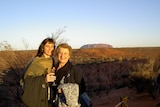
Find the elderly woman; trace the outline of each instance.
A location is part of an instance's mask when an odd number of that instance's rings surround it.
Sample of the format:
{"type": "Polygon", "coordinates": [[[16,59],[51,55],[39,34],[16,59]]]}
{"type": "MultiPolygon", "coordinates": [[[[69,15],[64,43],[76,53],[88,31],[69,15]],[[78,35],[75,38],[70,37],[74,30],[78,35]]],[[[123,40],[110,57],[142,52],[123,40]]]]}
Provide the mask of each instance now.
{"type": "Polygon", "coordinates": [[[69,60],[72,54],[72,49],[69,45],[64,43],[57,46],[56,53],[57,59],[58,57],[58,62],[55,67],[56,67],[56,79],[55,83],[56,83],[58,87],[59,103],[59,107],[63,106],[64,107],[78,107],[80,106],[78,102],[79,96],[79,94],[83,93],[85,90],[85,85],[83,79],[82,70],[76,66],[71,63],[70,60],[69,60]]]}
{"type": "Polygon", "coordinates": [[[37,50],[37,54],[35,57],[28,66],[27,66],[25,75],[24,76],[24,92],[22,96],[22,99],[24,103],[27,107],[51,107],[53,106],[51,102],[52,99],[50,94],[52,91],[50,88],[49,83],[54,81],[57,78],[53,75],[55,74],[51,72],[54,64],[53,58],[52,57],[55,45],[55,43],[53,39],[51,38],[47,38],[43,40],[39,47],[38,52],[37,50]]]}

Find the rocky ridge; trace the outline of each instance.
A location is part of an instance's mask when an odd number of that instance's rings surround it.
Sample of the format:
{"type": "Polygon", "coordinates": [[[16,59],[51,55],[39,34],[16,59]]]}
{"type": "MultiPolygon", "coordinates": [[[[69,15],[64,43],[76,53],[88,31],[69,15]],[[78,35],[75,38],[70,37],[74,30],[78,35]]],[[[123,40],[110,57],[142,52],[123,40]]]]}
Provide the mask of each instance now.
{"type": "Polygon", "coordinates": [[[82,46],[81,45],[80,49],[85,48],[113,48],[112,45],[108,44],[87,44],[82,46]]]}

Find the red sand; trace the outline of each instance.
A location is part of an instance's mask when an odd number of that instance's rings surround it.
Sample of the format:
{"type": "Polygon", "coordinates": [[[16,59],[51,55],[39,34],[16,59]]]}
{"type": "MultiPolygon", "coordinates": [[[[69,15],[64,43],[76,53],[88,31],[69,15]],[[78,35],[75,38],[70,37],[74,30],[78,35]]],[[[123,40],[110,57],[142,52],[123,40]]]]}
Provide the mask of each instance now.
{"type": "Polygon", "coordinates": [[[128,98],[128,102],[127,103],[128,107],[160,107],[160,106],[156,106],[158,105],[156,104],[160,102],[160,99],[156,98],[157,99],[152,99],[152,97],[148,94],[150,93],[144,93],[138,94],[134,91],[132,89],[124,88],[120,88],[122,89],[112,90],[111,93],[110,91],[108,95],[103,92],[102,92],[97,95],[94,96],[96,97],[91,97],[93,103],[93,107],[115,107],[120,101],[120,97],[125,96],[129,97],[128,98]]]}

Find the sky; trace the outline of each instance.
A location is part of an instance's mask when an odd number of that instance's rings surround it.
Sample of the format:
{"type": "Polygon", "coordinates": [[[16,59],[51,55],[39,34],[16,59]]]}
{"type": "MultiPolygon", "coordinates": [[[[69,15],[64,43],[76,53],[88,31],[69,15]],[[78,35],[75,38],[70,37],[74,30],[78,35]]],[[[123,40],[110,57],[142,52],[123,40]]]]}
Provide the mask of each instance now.
{"type": "Polygon", "coordinates": [[[0,43],[6,41],[15,49],[27,49],[24,45],[25,43],[28,45],[28,49],[37,49],[44,38],[51,36],[60,30],[66,30],[60,36],[60,38],[65,40],[74,48],[79,48],[84,45],[89,44],[100,44],[98,43],[109,44],[115,48],[130,47],[160,47],[160,0],[0,0],[0,43]]]}

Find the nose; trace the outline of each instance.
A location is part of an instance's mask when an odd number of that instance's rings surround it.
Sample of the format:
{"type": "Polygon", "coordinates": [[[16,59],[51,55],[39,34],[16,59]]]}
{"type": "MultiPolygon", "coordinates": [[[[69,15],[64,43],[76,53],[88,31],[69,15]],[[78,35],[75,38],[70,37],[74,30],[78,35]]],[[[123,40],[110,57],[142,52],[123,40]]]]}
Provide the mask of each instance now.
{"type": "Polygon", "coordinates": [[[53,50],[55,49],[51,46],[50,45],[49,50],[53,50]]]}
{"type": "Polygon", "coordinates": [[[61,58],[64,58],[66,56],[64,55],[66,54],[62,53],[60,54],[61,58]]]}

